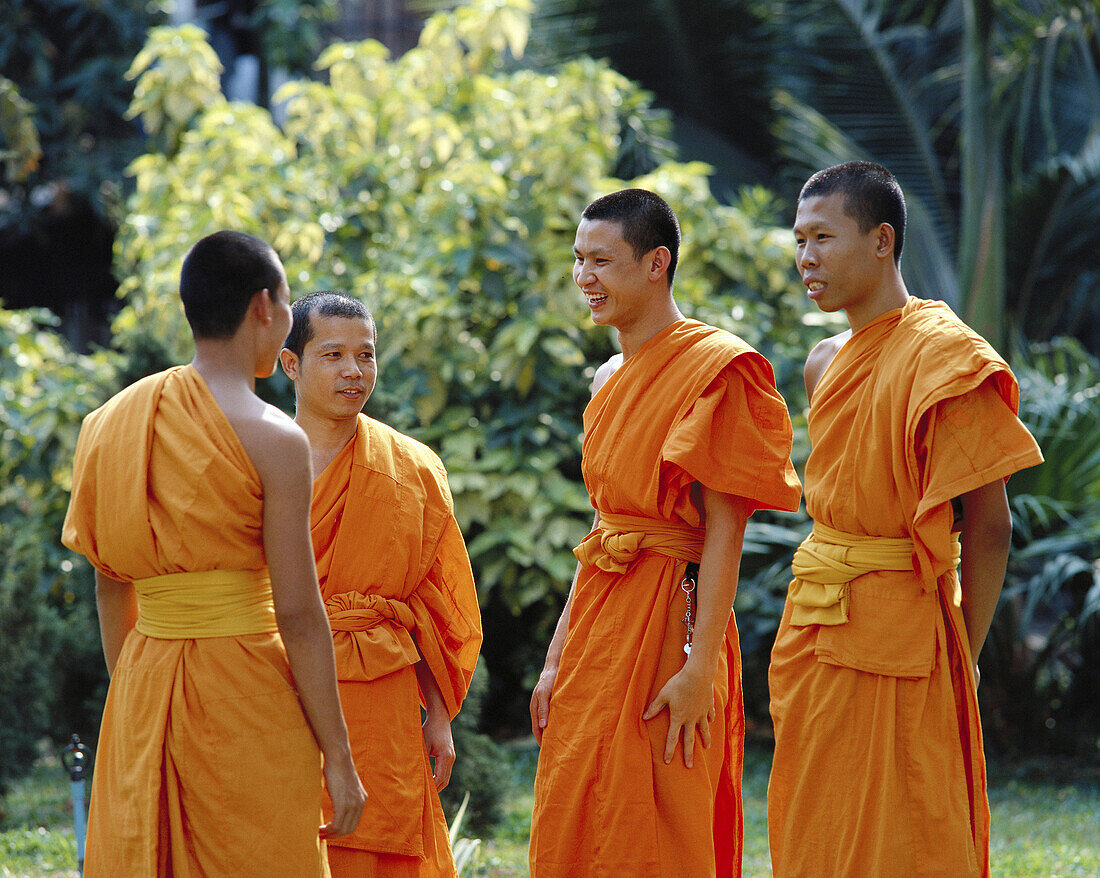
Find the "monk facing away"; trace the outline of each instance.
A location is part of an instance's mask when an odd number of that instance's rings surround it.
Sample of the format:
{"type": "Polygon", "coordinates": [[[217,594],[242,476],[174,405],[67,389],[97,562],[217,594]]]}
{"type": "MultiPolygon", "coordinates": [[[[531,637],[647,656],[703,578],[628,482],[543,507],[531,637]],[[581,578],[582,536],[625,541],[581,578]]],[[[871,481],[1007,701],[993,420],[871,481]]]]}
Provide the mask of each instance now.
{"type": "Polygon", "coordinates": [[[746,520],[758,508],[795,510],[801,488],[790,462],[792,427],[768,362],[740,338],[682,316],[671,294],[681,235],[675,215],[659,195],[633,188],[607,195],[586,207],[576,234],[573,276],[596,324],[616,327],[622,352],[598,370],[584,418],[583,475],[596,511],[594,530],[575,551],[580,563],[530,704],[533,731],[540,744],[529,860],[532,878],[739,876],[742,844],[741,785],[744,727],[738,638],[732,610],[746,520]]]}
{"type": "Polygon", "coordinates": [[[111,678],[98,745],[87,836],[85,875],[89,878],[167,876],[327,876],[323,840],[353,831],[364,804],[338,699],[332,643],[317,586],[308,528],[311,474],[308,441],[287,416],[262,402],[254,393],[255,378],[270,375],[291,320],[286,274],[272,247],[248,234],[222,231],[198,241],[183,261],[179,291],[196,341],[193,362],[140,380],[85,418],[79,439],[63,543],[88,558],[96,569],[97,601],[105,658],[111,678]],[[321,754],[335,814],[321,829],[321,754]]]}
{"type": "Polygon", "coordinates": [[[282,367],[295,386],[296,422],[309,437],[314,473],[311,530],[321,593],[333,633],[340,696],[359,775],[370,797],[356,830],[327,846],[333,878],[457,876],[438,793],[446,786],[456,758],[450,724],[466,696],[482,639],[480,613],[471,569],[442,462],[428,447],[361,413],[377,379],[375,321],[362,302],[341,293],[328,291],[305,296],[293,304],[294,325],[281,354],[282,367]]]}
{"type": "Polygon", "coordinates": [[[1005,361],[942,303],[909,296],[900,271],[906,207],[898,183],[884,167],[853,161],[815,173],[800,192],[794,229],[799,270],[809,295],[824,312],[845,311],[850,329],[815,346],[805,365],[812,450],[806,468],[806,501],[814,530],[796,553],[785,610],[772,654],[769,683],[776,744],[768,798],[769,835],[774,874],[779,878],[899,878],[989,876],[989,822],[985,768],[976,694],[977,662],[1002,586],[1012,530],[1004,480],[1013,472],[1042,462],[1039,448],[1017,417],[1018,386],[1005,361]]]}

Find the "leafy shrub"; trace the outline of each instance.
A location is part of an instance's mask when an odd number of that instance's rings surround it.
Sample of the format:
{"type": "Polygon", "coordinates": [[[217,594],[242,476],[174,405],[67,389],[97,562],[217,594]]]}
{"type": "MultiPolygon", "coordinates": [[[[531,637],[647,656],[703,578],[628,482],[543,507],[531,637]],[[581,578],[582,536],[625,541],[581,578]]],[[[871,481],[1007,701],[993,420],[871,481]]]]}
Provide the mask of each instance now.
{"type": "MultiPolygon", "coordinates": [[[[680,216],[685,238],[675,292],[684,312],[738,332],[769,356],[796,411],[803,405],[799,365],[807,345],[825,333],[794,280],[792,236],[775,226],[776,206],[766,191],[747,191],[736,206],[719,205],[709,190],[707,165],[660,161],[669,120],[651,108],[647,94],[600,62],[582,58],[545,71],[528,68],[522,58],[528,25],[526,0],[479,0],[428,20],[418,47],[395,60],[375,41],[329,46],[316,63],[328,81],[292,80],[275,96],[286,124],[280,129],[266,110],[213,98],[201,101],[177,81],[181,64],[198,83],[214,75],[199,33],[161,31],[135,66],[141,118],[166,119],[169,101],[182,102],[173,118],[188,119],[173,147],[155,146],[132,164],[135,187],[118,240],[118,271],[128,303],[115,322],[116,343],[131,359],[127,374],[191,357],[190,340],[174,290],[183,253],[196,238],[224,227],[238,228],[270,240],[282,256],[293,292],[345,287],[371,305],[378,324],[380,377],[370,413],[434,446],[447,465],[489,630],[484,653],[491,677],[488,711],[499,727],[525,728],[526,697],[576,565],[570,550],[587,531],[592,513],[580,477],[581,418],[594,368],[614,351],[609,331],[591,326],[571,278],[572,242],[580,212],[593,197],[627,184],[609,176],[627,165],[653,169],[629,183],[653,188],[667,198],[680,216]],[[169,89],[159,66],[171,65],[178,86],[169,89]]],[[[289,407],[288,384],[279,378],[263,389],[268,398],[289,407]]]]}
{"type": "Polygon", "coordinates": [[[74,355],[49,327],[57,321],[45,311],[15,312],[0,309],[0,712],[0,784],[28,769],[37,739],[48,733],[60,741],[76,730],[87,740],[95,736],[106,677],[94,622],[94,580],[90,566],[60,546],[60,534],[71,485],[71,462],[82,417],[106,398],[113,386],[114,369],[106,355],[84,356],[74,355]]]}
{"type": "Polygon", "coordinates": [[[1016,755],[1045,751],[1069,753],[1094,759],[1100,757],[1100,742],[1096,735],[1096,718],[1100,713],[1100,499],[1100,363],[1070,339],[1033,345],[1015,369],[1021,385],[1021,418],[1038,440],[1047,461],[1013,476],[1009,482],[1015,537],[1004,589],[981,662],[983,674],[979,692],[991,741],[1003,752],[1016,755]]]}

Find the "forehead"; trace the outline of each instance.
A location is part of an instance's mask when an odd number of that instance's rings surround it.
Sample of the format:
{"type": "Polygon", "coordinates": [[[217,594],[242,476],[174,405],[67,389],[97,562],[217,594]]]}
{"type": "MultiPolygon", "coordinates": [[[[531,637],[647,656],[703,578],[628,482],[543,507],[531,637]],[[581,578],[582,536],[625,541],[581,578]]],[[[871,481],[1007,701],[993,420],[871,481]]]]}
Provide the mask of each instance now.
{"type": "Polygon", "coordinates": [[[797,208],[794,228],[794,232],[808,231],[818,227],[857,227],[857,222],[845,211],[845,194],[837,192],[824,196],[812,196],[801,201],[797,208]]]}
{"type": "Polygon", "coordinates": [[[374,347],[374,335],[371,324],[365,318],[312,314],[310,320],[311,337],[306,344],[306,348],[345,347],[374,347]]]}
{"type": "Polygon", "coordinates": [[[613,220],[596,220],[582,219],[578,227],[575,240],[574,249],[579,251],[588,253],[600,251],[609,252],[629,248],[623,237],[621,224],[613,220]]]}

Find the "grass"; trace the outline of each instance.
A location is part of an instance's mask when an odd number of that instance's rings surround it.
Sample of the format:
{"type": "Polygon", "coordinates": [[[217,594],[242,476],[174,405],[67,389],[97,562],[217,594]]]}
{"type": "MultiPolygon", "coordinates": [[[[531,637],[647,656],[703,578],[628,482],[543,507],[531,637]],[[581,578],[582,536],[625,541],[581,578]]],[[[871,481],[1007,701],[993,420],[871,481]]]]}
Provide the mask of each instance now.
{"type": "MultiPolygon", "coordinates": [[[[1065,766],[1035,764],[991,771],[989,794],[992,812],[991,870],[999,878],[1090,878],[1100,874],[1100,777],[1096,772],[1084,777],[1067,775],[1065,766]]],[[[76,854],[67,776],[53,756],[40,759],[31,774],[13,785],[3,804],[3,821],[0,825],[0,878],[76,878],[76,854]]],[[[482,842],[463,878],[525,878],[527,874],[527,845],[537,751],[531,741],[508,746],[514,782],[504,808],[504,819],[482,842]]],[[[746,753],[744,791],[745,819],[744,878],[765,878],[770,875],[766,828],[766,788],[771,756],[767,750],[752,748],[746,753]]]]}

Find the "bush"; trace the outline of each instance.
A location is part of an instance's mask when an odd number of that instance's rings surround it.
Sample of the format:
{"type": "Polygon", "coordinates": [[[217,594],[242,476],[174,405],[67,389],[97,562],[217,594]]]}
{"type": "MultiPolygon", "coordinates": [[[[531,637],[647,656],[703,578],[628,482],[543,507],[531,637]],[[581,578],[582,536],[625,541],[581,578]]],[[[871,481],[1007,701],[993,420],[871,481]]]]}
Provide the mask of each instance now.
{"type": "MultiPolygon", "coordinates": [[[[241,229],[271,241],[284,259],[293,292],[342,287],[362,297],[376,313],[381,373],[370,413],[432,445],[447,464],[485,615],[502,635],[487,638],[484,653],[492,680],[488,709],[500,727],[525,728],[526,699],[576,566],[571,551],[590,526],[591,510],[580,477],[581,418],[594,368],[614,351],[609,331],[591,326],[570,276],[572,243],[580,212],[594,196],[627,184],[611,177],[631,149],[630,166],[654,169],[629,183],[653,188],[669,199],[681,219],[685,240],[675,293],[685,312],[739,333],[769,356],[796,411],[803,403],[799,365],[808,341],[825,333],[794,279],[792,236],[774,225],[777,208],[766,191],[747,191],[737,206],[720,206],[709,191],[707,166],[659,160],[669,120],[650,107],[648,95],[600,62],[582,58],[542,72],[524,66],[522,57],[528,26],[526,0],[481,0],[429,19],[418,47],[395,60],[376,42],[330,45],[316,63],[328,81],[291,81],[276,96],[286,120],[281,130],[266,110],[196,96],[213,75],[208,49],[196,31],[158,31],[134,68],[142,118],[184,120],[171,144],[153,148],[132,164],[135,187],[118,240],[118,271],[128,303],[115,322],[116,343],[141,369],[191,357],[189,337],[174,290],[182,254],[195,239],[222,227],[241,229]],[[170,89],[161,66],[177,76],[170,89]]],[[[288,385],[279,378],[262,392],[289,407],[288,385]]]]}
{"type": "Polygon", "coordinates": [[[1100,363],[1070,339],[1033,345],[1015,368],[1021,387],[1021,419],[1031,429],[1046,457],[1045,464],[1015,474],[1009,482],[1015,534],[1005,586],[982,658],[982,680],[979,692],[989,738],[998,750],[1009,755],[1070,754],[1095,760],[1100,758],[1095,718],[1100,714],[1100,501],[1100,363]]]}
{"type": "Polygon", "coordinates": [[[113,388],[114,369],[107,355],[81,356],[72,353],[50,327],[57,321],[47,312],[14,312],[0,309],[0,712],[0,785],[28,769],[36,741],[47,733],[62,741],[75,730],[89,740],[97,730],[106,677],[94,622],[94,579],[90,566],[60,546],[60,534],[71,485],[71,462],[82,417],[106,398],[113,388]]]}

